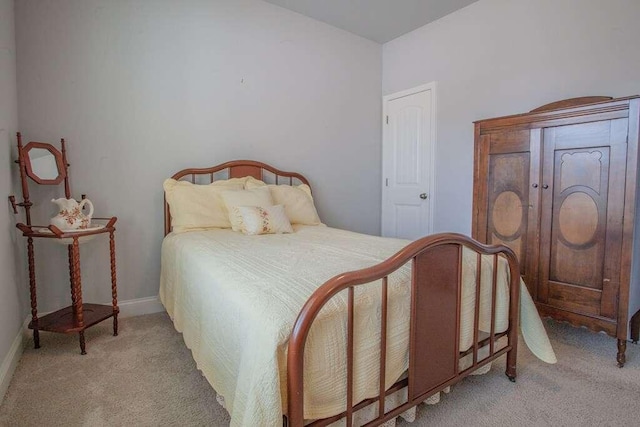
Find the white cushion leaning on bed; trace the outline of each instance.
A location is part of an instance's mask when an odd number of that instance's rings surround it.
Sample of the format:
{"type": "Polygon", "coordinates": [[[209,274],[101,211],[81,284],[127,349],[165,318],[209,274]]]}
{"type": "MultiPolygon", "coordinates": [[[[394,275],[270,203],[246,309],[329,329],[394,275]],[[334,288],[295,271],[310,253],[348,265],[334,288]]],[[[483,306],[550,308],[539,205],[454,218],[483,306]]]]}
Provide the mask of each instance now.
{"type": "MultiPolygon", "coordinates": [[[[319,226],[296,226],[293,234],[249,236],[227,230],[217,230],[168,235],[163,242],[160,298],[192,353],[198,367],[217,392],[224,397],[232,426],[281,425],[283,412],[286,408],[286,349],[292,326],[303,304],[317,287],[336,274],[377,264],[404,247],[408,241],[370,236],[319,226]]],[[[340,294],[324,308],[313,327],[307,342],[305,373],[305,419],[318,419],[337,413],[344,409],[345,342],[344,329],[346,315],[344,295],[340,294]]],[[[379,359],[379,326],[380,284],[376,283],[356,289],[354,353],[357,359],[354,374],[355,401],[376,395],[379,359]]],[[[405,266],[389,277],[389,305],[387,371],[386,386],[392,385],[407,368],[408,320],[410,309],[409,287],[410,267],[405,266]]],[[[534,353],[552,363],[555,357],[539,317],[521,318],[525,340],[535,343],[534,353]]],[[[462,326],[461,344],[468,344],[473,332],[473,322],[462,326]]],[[[499,308],[509,304],[496,305],[496,324],[504,326],[507,313],[499,308]]],[[[522,306],[522,313],[536,313],[534,308],[522,306]]],[[[520,304],[532,304],[530,298],[523,297],[520,304]]],[[[468,298],[475,299],[475,292],[463,292],[468,298]]],[[[465,300],[463,306],[474,307],[474,303],[465,300]]],[[[468,251],[472,261],[476,255],[468,251]]],[[[481,307],[488,306],[481,298],[481,307]]]]}

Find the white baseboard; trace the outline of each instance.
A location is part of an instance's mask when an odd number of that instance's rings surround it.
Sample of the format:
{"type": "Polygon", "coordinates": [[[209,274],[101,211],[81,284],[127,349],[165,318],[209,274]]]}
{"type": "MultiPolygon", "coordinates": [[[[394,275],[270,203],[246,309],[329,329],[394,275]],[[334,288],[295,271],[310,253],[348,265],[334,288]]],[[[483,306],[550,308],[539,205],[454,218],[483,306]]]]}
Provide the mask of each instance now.
{"type": "Polygon", "coordinates": [[[11,380],[24,349],[24,336],[22,328],[15,338],[11,346],[0,367],[0,403],[3,401],[11,380]]]}
{"type": "Polygon", "coordinates": [[[120,309],[120,313],[119,317],[130,317],[161,312],[165,311],[164,307],[160,301],[159,296],[155,296],[123,301],[118,303],[120,309]]]}

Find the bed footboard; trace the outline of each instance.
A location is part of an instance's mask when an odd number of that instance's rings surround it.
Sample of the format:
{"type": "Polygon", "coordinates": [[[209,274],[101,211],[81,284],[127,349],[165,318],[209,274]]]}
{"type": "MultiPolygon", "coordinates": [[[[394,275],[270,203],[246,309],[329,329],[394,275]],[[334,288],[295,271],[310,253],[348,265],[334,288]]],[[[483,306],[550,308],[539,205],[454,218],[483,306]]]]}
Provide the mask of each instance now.
{"type": "Polygon", "coordinates": [[[395,417],[506,353],[506,374],[511,381],[515,381],[519,310],[519,270],[516,255],[506,246],[487,246],[461,234],[445,233],[425,237],[410,244],[387,260],[372,267],[342,274],[330,279],[314,292],[302,309],[294,326],[288,347],[287,365],[288,409],[284,422],[290,426],[300,427],[304,426],[304,384],[303,380],[305,344],[313,322],[324,305],[339,292],[347,289],[347,379],[346,411],[333,417],[315,421],[313,425],[327,425],[345,417],[347,427],[352,426],[354,412],[367,405],[378,404],[377,417],[366,425],[379,425],[395,417]],[[354,287],[381,280],[380,379],[378,396],[359,402],[353,402],[354,378],[354,287]],[[409,331],[409,364],[407,375],[387,390],[384,385],[387,345],[388,297],[388,276],[411,261],[411,307],[409,331]],[[459,348],[461,329],[460,325],[463,258],[463,246],[477,252],[473,345],[467,349],[459,348]],[[508,329],[497,333],[495,323],[498,258],[503,256],[508,262],[509,284],[508,329]],[[491,290],[490,331],[481,333],[479,326],[480,298],[482,270],[481,255],[492,255],[493,264],[491,290]],[[385,396],[407,387],[407,402],[391,410],[385,410],[385,396]],[[462,369],[459,362],[462,357],[472,358],[469,366],[462,369]],[[500,347],[495,343],[505,336],[507,344],[500,347]],[[480,358],[479,353],[481,348],[486,352],[480,358]]]}

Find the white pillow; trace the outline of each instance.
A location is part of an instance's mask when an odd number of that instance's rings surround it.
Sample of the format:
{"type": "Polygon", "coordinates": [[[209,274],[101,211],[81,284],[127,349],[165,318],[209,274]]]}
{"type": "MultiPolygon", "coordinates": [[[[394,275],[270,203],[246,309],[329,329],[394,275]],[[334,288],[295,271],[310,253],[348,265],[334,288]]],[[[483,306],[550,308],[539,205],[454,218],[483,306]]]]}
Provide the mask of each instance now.
{"type": "Polygon", "coordinates": [[[244,187],[246,189],[251,189],[259,187],[264,187],[268,185],[264,182],[251,176],[249,176],[245,178],[244,187]]]}
{"type": "MultiPolygon", "coordinates": [[[[278,205],[282,204],[289,219],[291,224],[320,225],[321,222],[314,204],[310,188],[307,184],[302,184],[297,186],[285,185],[266,185],[270,191],[274,204],[278,205]]],[[[265,184],[261,181],[255,180],[248,180],[245,185],[245,188],[264,188],[265,184]]]]}
{"type": "Polygon", "coordinates": [[[264,187],[244,190],[222,191],[222,198],[226,207],[229,212],[229,220],[231,224],[231,228],[235,231],[241,231],[241,216],[232,208],[240,206],[247,206],[254,207],[256,206],[265,207],[274,205],[269,189],[264,187]]]}
{"type": "Polygon", "coordinates": [[[247,235],[268,234],[292,233],[293,230],[282,205],[274,205],[276,206],[257,207],[241,206],[233,207],[232,212],[241,218],[240,223],[241,231],[247,235]]]}
{"type": "Polygon", "coordinates": [[[243,188],[248,179],[252,177],[247,176],[246,177],[236,178],[231,178],[224,180],[218,180],[213,182],[212,184],[214,185],[239,184],[243,188]]]}
{"type": "Polygon", "coordinates": [[[173,231],[180,232],[212,228],[231,228],[228,216],[227,209],[222,198],[222,192],[230,190],[241,190],[243,184],[237,182],[217,181],[208,185],[196,185],[186,181],[177,181],[173,179],[166,179],[163,184],[166,199],[170,209],[173,231]]]}

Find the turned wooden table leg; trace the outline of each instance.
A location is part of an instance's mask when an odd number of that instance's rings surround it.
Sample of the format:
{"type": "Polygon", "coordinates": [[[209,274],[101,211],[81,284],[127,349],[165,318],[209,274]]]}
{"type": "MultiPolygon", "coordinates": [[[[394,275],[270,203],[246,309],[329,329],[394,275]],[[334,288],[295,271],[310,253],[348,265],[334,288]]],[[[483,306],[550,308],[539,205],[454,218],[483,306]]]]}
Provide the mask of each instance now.
{"type": "Polygon", "coordinates": [[[77,317],[77,300],[75,284],[74,273],[74,265],[73,261],[74,257],[73,252],[73,245],[68,245],[69,272],[70,286],[71,297],[72,305],[72,310],[73,318],[76,319],[77,317]]]}
{"type": "Polygon", "coordinates": [[[117,291],[116,270],[115,247],[115,242],[114,233],[112,230],[110,233],[110,259],[111,273],[112,295],[112,305],[114,313],[113,320],[113,335],[116,336],[118,335],[118,314],[119,310],[117,302],[117,291]]]}
{"type": "MultiPolygon", "coordinates": [[[[71,253],[72,271],[73,272],[72,279],[73,284],[72,289],[72,293],[73,311],[77,327],[84,328],[84,322],[82,297],[81,276],[80,265],[79,242],[77,237],[74,237],[71,253]]],[[[81,352],[82,356],[86,354],[85,345],[84,329],[79,332],[79,337],[81,352]]]]}
{"type": "Polygon", "coordinates": [[[35,277],[35,268],[34,253],[33,238],[29,236],[27,240],[28,244],[28,257],[29,273],[30,293],[30,297],[32,320],[34,347],[36,349],[40,348],[38,324],[37,305],[37,293],[35,277]]]}
{"type": "Polygon", "coordinates": [[[622,368],[624,365],[626,361],[626,354],[625,356],[626,348],[626,340],[624,340],[618,339],[617,345],[618,349],[617,357],[618,367],[622,368]]]}
{"type": "Polygon", "coordinates": [[[81,355],[86,355],[86,348],[85,339],[84,330],[79,332],[79,340],[81,351],[81,355]]]}

